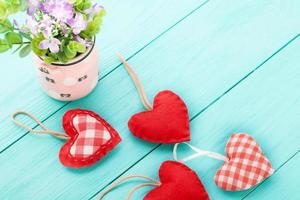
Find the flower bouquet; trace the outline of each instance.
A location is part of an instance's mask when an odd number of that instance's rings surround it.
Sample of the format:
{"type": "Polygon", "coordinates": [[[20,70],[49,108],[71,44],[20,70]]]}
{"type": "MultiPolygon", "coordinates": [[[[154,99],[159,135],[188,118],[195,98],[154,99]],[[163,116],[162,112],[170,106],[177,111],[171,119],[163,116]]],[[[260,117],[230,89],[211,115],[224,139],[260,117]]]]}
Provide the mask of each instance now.
{"type": "Polygon", "coordinates": [[[16,46],[14,52],[19,51],[20,57],[26,57],[32,50],[34,53],[34,58],[39,70],[39,76],[43,89],[52,97],[62,100],[72,100],[77,99],[86,95],[94,88],[98,81],[98,66],[97,62],[98,58],[97,54],[94,48],[95,36],[100,30],[102,19],[105,14],[104,8],[92,0],[0,0],[0,34],[4,35],[0,41],[0,53],[5,52],[16,46]],[[16,20],[10,20],[12,15],[24,11],[27,16],[25,21],[22,25],[16,20]],[[81,88],[78,83],[85,82],[81,88]]]}

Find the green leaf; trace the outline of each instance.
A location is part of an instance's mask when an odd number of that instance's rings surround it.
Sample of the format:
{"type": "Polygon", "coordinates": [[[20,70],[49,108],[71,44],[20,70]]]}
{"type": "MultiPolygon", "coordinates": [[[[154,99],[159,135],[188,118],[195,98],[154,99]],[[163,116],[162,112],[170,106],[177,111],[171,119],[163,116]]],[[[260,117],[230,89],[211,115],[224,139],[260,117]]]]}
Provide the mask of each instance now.
{"type": "Polygon", "coordinates": [[[27,0],[0,0],[0,22],[2,22],[7,19],[8,16],[15,13],[19,11],[25,10],[27,6],[27,0]]]}
{"type": "Polygon", "coordinates": [[[44,56],[47,52],[49,50],[46,50],[40,49],[39,44],[40,46],[41,41],[45,40],[44,39],[43,35],[39,35],[39,36],[34,37],[31,43],[31,48],[36,55],[42,57],[40,56],[44,56]]]}
{"type": "Polygon", "coordinates": [[[73,3],[74,6],[78,6],[85,0],[71,0],[74,1],[70,3],[73,3]]]}
{"type": "Polygon", "coordinates": [[[64,48],[64,52],[67,58],[69,59],[73,59],[75,56],[76,58],[77,52],[73,50],[68,46],[67,46],[65,47],[64,48]]]}
{"type": "Polygon", "coordinates": [[[6,21],[0,22],[0,33],[4,33],[10,31],[14,30],[13,29],[13,27],[11,23],[8,19],[4,20],[6,21]]]}
{"type": "Polygon", "coordinates": [[[69,60],[64,53],[65,52],[60,52],[56,55],[58,56],[58,60],[63,63],[67,63],[69,60]]]}
{"type": "Polygon", "coordinates": [[[75,41],[71,41],[68,45],[69,50],[73,52],[74,52],[78,53],[76,52],[82,53],[86,52],[86,47],[85,45],[75,41]]]}
{"type": "Polygon", "coordinates": [[[26,0],[11,0],[7,1],[7,6],[9,13],[9,14],[13,14],[19,11],[25,10],[27,6],[26,0]]]}
{"type": "Polygon", "coordinates": [[[0,22],[1,22],[7,19],[8,15],[9,15],[7,3],[5,1],[1,0],[0,1],[0,22]]]}
{"type": "Polygon", "coordinates": [[[106,10],[105,9],[101,9],[95,16],[97,18],[103,18],[106,14],[106,10]]]}
{"type": "Polygon", "coordinates": [[[52,59],[58,60],[58,56],[57,53],[48,53],[48,56],[54,58],[52,59]]]}
{"type": "Polygon", "coordinates": [[[86,46],[82,44],[79,44],[77,47],[77,52],[81,53],[85,53],[86,51],[86,46]]]}
{"type": "Polygon", "coordinates": [[[5,34],[5,37],[7,41],[11,44],[22,44],[23,40],[20,34],[19,34],[15,32],[9,32],[5,34]]]}
{"type": "Polygon", "coordinates": [[[22,32],[20,32],[20,35],[25,38],[29,40],[30,42],[32,40],[31,36],[29,34],[22,32]]]}
{"type": "Polygon", "coordinates": [[[89,0],[76,0],[74,4],[76,10],[82,13],[84,13],[84,9],[85,10],[92,7],[92,2],[89,0]]]}
{"type": "Polygon", "coordinates": [[[11,47],[8,41],[4,40],[5,39],[0,39],[0,53],[1,53],[5,52],[10,49],[11,47]]]}
{"type": "Polygon", "coordinates": [[[102,26],[103,17],[105,16],[106,12],[103,8],[100,12],[95,15],[92,21],[88,23],[86,30],[82,31],[80,34],[82,37],[87,38],[91,38],[97,34],[100,30],[101,24],[102,26]]]}
{"type": "Polygon", "coordinates": [[[25,46],[20,50],[19,55],[21,57],[25,57],[30,54],[31,50],[31,45],[29,44],[25,46]]]}
{"type": "Polygon", "coordinates": [[[56,59],[52,57],[44,57],[43,59],[45,63],[49,65],[53,63],[55,60],[56,62],[56,59]]]}

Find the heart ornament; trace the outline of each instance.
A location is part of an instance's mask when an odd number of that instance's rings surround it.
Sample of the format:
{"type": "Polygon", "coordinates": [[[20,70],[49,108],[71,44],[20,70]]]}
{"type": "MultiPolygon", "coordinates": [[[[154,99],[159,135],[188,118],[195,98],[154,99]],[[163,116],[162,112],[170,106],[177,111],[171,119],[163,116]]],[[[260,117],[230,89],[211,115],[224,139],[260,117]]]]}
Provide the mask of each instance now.
{"type": "Polygon", "coordinates": [[[233,134],[228,141],[225,150],[227,155],[227,159],[217,172],[215,176],[215,182],[217,186],[225,190],[234,191],[246,190],[258,184],[268,177],[273,174],[274,170],[270,162],[265,156],[262,151],[260,147],[255,141],[252,137],[244,133],[237,134],[233,134]]]}
{"type": "Polygon", "coordinates": [[[150,104],[142,84],[137,75],[122,55],[118,52],[118,56],[132,80],[136,88],[142,102],[147,111],[141,112],[134,115],[130,118],[128,122],[128,126],[133,135],[141,139],[149,142],[167,144],[172,144],[190,141],[190,126],[187,106],[186,106],[184,102],[178,95],[171,91],[167,90],[161,91],[155,96],[153,106],[150,104]]]}
{"type": "Polygon", "coordinates": [[[159,92],[156,96],[155,95],[153,109],[135,114],[129,119],[128,126],[133,135],[143,140],[155,143],[162,143],[167,144],[178,143],[190,140],[190,128],[189,121],[188,110],[185,104],[181,98],[173,92],[168,90],[159,92]]]}
{"type": "Polygon", "coordinates": [[[77,109],[73,109],[75,110],[70,110],[64,114],[63,119],[63,127],[66,133],[70,138],[63,146],[60,151],[59,156],[60,160],[63,165],[76,168],[85,167],[89,166],[100,160],[103,157],[117,145],[121,140],[120,136],[114,128],[98,115],[92,111],[77,109]]]}
{"type": "Polygon", "coordinates": [[[159,175],[161,184],[157,187],[150,191],[144,198],[144,200],[209,200],[209,197],[203,185],[195,172],[191,169],[185,165],[179,162],[173,161],[166,161],[162,163],[162,164],[159,170],[159,175]]]}

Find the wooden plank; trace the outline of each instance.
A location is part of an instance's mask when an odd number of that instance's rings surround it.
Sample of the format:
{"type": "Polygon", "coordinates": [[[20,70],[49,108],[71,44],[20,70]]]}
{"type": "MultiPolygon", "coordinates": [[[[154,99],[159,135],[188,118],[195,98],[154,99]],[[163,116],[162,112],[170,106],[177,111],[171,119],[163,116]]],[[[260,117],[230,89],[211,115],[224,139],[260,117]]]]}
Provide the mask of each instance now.
{"type": "Polygon", "coordinates": [[[284,165],[273,175],[272,179],[268,179],[256,189],[245,198],[251,200],[260,199],[261,196],[265,199],[281,200],[284,199],[299,199],[300,194],[299,190],[300,180],[298,175],[299,175],[300,160],[300,156],[299,151],[295,156],[284,165]]]}
{"type": "MultiPolygon", "coordinates": [[[[290,19],[294,19],[298,15],[296,6],[292,6],[289,10],[282,14],[282,5],[270,1],[266,2],[236,1],[234,5],[223,2],[213,2],[200,11],[196,12],[154,43],[145,48],[141,53],[137,54],[131,62],[136,68],[146,86],[146,90],[150,97],[154,96],[158,89],[166,88],[173,89],[183,97],[191,110],[190,115],[194,116],[216,99],[248,73],[255,69],[268,57],[299,32],[295,26],[299,23],[296,19],[289,24],[282,23],[290,19]],[[239,22],[235,24],[230,19],[235,15],[239,15],[242,8],[245,15],[240,19],[244,23],[241,27],[239,22]],[[244,35],[250,32],[247,43],[251,44],[251,48],[245,48],[244,35]],[[284,30],[275,23],[283,24],[284,30]],[[272,43],[269,36],[274,33],[272,43]],[[212,59],[214,55],[218,55],[218,58],[212,59]],[[272,25],[265,26],[266,22],[272,25]],[[213,73],[215,78],[210,78],[213,73]]],[[[105,78],[93,94],[85,99],[70,104],[49,118],[45,123],[52,129],[61,130],[59,122],[63,112],[70,108],[79,107],[95,110],[110,122],[121,134],[123,138],[123,143],[100,163],[91,168],[80,170],[73,170],[67,169],[60,165],[57,155],[62,142],[49,137],[39,137],[32,135],[28,135],[0,155],[0,159],[5,161],[0,167],[1,177],[0,189],[5,192],[0,194],[2,198],[15,194],[15,199],[26,196],[31,199],[37,199],[51,197],[59,199],[86,199],[113,180],[119,174],[127,169],[153,149],[153,145],[145,143],[133,138],[128,131],[125,123],[131,114],[142,109],[134,88],[124,70],[118,69],[105,78]]]]}
{"type": "MultiPolygon", "coordinates": [[[[294,130],[299,130],[300,126],[298,120],[300,116],[300,92],[297,92],[300,85],[299,57],[298,53],[300,50],[300,40],[299,38],[284,50],[267,62],[263,66],[228,93],[221,99],[195,119],[191,123],[193,138],[192,144],[207,150],[223,153],[225,145],[229,137],[232,133],[245,132],[253,136],[260,145],[266,155],[270,160],[274,168],[278,169],[300,149],[299,142],[299,134],[294,130]]],[[[216,186],[213,181],[214,175],[222,162],[206,158],[202,158],[192,161],[186,164],[197,172],[212,199],[241,199],[251,191],[235,192],[227,192],[223,191],[216,186]]],[[[278,181],[283,180],[275,174],[257,188],[263,192],[253,193],[253,199],[294,199],[295,195],[292,191],[296,191],[298,184],[293,182],[294,179],[289,180],[285,178],[285,182],[279,184],[278,181]],[[289,189],[285,189],[281,196],[286,198],[277,198],[282,186],[288,182],[286,188],[291,184],[296,184],[289,189]]],[[[134,174],[143,174],[157,179],[157,172],[161,163],[166,160],[172,159],[172,147],[168,146],[162,145],[141,161],[125,173],[124,176],[134,174]]],[[[136,183],[125,185],[124,186],[107,196],[107,199],[119,199],[125,195],[136,183]]],[[[284,173],[289,177],[294,176],[299,167],[299,162],[297,162],[297,167],[292,167],[296,170],[284,173]]],[[[182,152],[180,157],[192,153],[186,148],[180,148],[179,152],[182,152]]],[[[147,190],[142,190],[135,195],[137,200],[144,195],[147,190]]],[[[280,177],[285,176],[281,172],[280,177]]]]}
{"type": "MultiPolygon", "coordinates": [[[[202,6],[205,1],[192,0],[187,2],[167,0],[163,1],[157,0],[143,0],[145,1],[133,0],[122,1],[116,0],[105,0],[100,2],[105,6],[108,13],[105,18],[103,27],[96,44],[100,47],[101,63],[100,69],[102,78],[120,64],[115,58],[115,51],[120,50],[127,58],[139,51],[153,40],[158,37],[192,12],[202,6]]],[[[16,55],[12,55],[8,52],[0,55],[2,62],[0,65],[1,82],[5,84],[0,84],[0,126],[1,130],[0,139],[0,152],[24,135],[24,131],[19,130],[10,123],[9,115],[17,109],[23,109],[28,110],[39,115],[42,121],[66,104],[53,100],[46,96],[40,89],[35,77],[35,71],[31,57],[20,59],[16,55]]],[[[33,128],[36,125],[27,121],[33,128]]]]}

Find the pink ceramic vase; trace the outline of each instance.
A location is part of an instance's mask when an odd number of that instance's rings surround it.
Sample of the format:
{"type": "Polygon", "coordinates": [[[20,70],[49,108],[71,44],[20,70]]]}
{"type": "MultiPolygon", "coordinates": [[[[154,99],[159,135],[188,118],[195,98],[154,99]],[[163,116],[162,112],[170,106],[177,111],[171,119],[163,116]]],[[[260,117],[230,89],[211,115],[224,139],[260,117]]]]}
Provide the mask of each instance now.
{"type": "Polygon", "coordinates": [[[35,55],[34,54],[34,59],[38,70],[37,71],[38,78],[42,88],[49,96],[55,99],[62,101],[70,101],[78,99],[84,97],[90,93],[96,86],[98,82],[99,78],[99,58],[98,51],[92,45],[87,51],[87,52],[77,57],[69,63],[65,64],[60,63],[56,63],[49,65],[45,64],[42,59],[35,55]]]}

